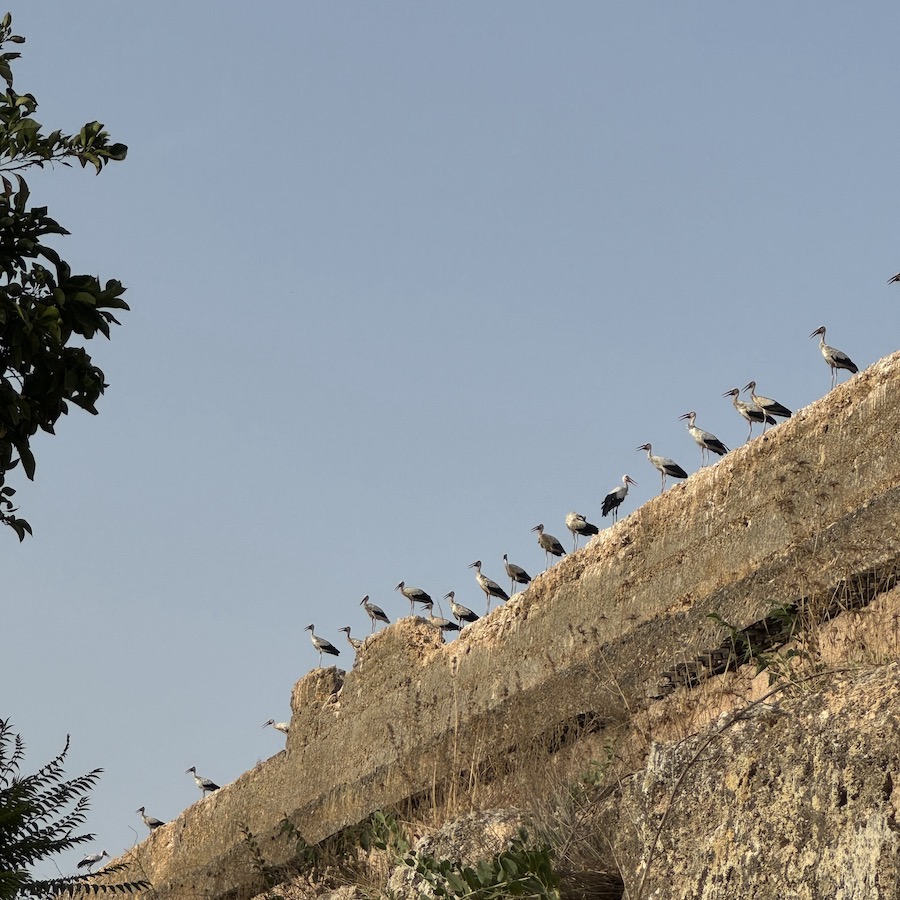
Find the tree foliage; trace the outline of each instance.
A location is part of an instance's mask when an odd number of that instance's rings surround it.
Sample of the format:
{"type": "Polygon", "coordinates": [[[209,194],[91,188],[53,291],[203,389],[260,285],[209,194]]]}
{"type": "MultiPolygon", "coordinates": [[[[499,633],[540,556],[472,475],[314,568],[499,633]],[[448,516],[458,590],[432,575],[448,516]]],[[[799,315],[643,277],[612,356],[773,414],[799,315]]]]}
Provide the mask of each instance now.
{"type": "Polygon", "coordinates": [[[47,214],[47,207],[29,205],[30,191],[21,172],[33,167],[78,164],[92,167],[98,175],[110,161],[124,160],[128,148],[123,144],[111,142],[101,122],[86,123],[75,135],[57,130],[45,135],[42,125],[32,117],[38,106],[33,94],[14,91],[11,64],[20,54],[8,48],[25,40],[12,32],[9,12],[0,21],[0,86],[5,82],[6,92],[0,94],[0,333],[0,521],[14,530],[20,541],[33,530],[28,522],[16,515],[15,490],[6,484],[7,473],[20,464],[27,478],[33,479],[36,465],[30,442],[39,429],[54,434],[54,425],[71,403],[96,415],[96,403],[106,386],[103,372],[95,366],[82,343],[100,334],[109,338],[111,324],[119,324],[113,311],[129,309],[122,297],[125,289],[117,279],[103,283],[94,275],[73,274],[70,266],[46,241],[69,233],[47,214]]]}
{"type": "MultiPolygon", "coordinates": [[[[103,770],[99,768],[73,779],[65,779],[64,764],[69,747],[68,737],[61,753],[33,774],[22,776],[20,772],[24,756],[24,744],[20,735],[14,734],[8,721],[0,719],[0,900],[15,900],[27,897],[56,897],[67,894],[92,893],[133,893],[149,886],[143,881],[108,884],[91,883],[92,875],[41,879],[34,879],[29,870],[34,865],[64,851],[93,840],[95,835],[75,833],[84,823],[89,804],[88,793],[95,785],[103,770]]],[[[103,875],[119,870],[120,866],[106,866],[103,875]]]]}

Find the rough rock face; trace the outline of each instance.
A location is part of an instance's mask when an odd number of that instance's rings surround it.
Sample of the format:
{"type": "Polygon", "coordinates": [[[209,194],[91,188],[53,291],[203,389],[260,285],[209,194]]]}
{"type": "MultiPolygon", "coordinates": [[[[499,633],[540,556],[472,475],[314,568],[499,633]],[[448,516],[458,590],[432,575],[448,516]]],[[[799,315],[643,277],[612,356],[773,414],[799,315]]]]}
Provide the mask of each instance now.
{"type": "Polygon", "coordinates": [[[879,900],[900,897],[900,825],[896,819],[900,793],[900,667],[897,663],[864,671],[822,675],[727,717],[686,741],[652,748],[645,770],[637,774],[623,794],[616,855],[627,874],[632,896],[636,896],[648,855],[652,852],[643,898],[665,900],[731,900],[742,896],[759,900],[879,900]]]}

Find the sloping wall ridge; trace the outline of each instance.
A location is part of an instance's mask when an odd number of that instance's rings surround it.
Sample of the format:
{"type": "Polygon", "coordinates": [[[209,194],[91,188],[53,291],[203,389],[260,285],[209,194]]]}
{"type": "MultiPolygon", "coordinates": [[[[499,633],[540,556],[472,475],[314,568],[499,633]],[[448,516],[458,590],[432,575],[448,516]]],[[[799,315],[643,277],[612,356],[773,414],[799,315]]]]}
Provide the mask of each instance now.
{"type": "Polygon", "coordinates": [[[900,424],[900,353],[868,368],[795,416],[650,501],[534,580],[530,587],[444,645],[428,622],[411,616],[368,638],[351,672],[319,668],[298,681],[292,695],[292,724],[285,749],[154,832],[125,859],[133,875],[150,879],[159,898],[241,898],[263,889],[259,874],[249,865],[242,827],[250,829],[271,864],[288,863],[296,847],[281,836],[281,822],[287,815],[310,843],[317,842],[377,810],[434,790],[437,783],[501,753],[507,761],[547,735],[559,735],[574,722],[608,728],[623,724],[639,709],[729,664],[721,652],[728,622],[731,629],[752,629],[780,605],[805,603],[827,617],[849,605],[849,596],[870,597],[900,571],[900,456],[896,447],[900,424]]]}

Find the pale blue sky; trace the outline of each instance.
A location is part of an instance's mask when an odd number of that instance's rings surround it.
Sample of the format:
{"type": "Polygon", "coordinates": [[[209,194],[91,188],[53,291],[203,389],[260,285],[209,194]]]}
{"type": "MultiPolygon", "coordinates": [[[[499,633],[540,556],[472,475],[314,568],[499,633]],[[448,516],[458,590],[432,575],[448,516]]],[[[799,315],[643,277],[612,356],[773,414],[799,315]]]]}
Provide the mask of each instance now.
{"type": "Polygon", "coordinates": [[[739,446],[747,429],[721,392],[756,378],[761,391],[796,409],[826,393],[831,376],[808,333],[825,323],[830,341],[865,366],[898,347],[900,288],[884,284],[900,267],[897,189],[900,9],[895,3],[681,4],[324,2],[45,2],[13,9],[15,29],[27,37],[15,87],[36,94],[47,130],[99,118],[131,151],[99,177],[63,169],[32,179],[33,194],[73,235],[58,245],[76,269],[123,280],[132,309],[110,341],[90,348],[112,384],[96,419],[77,412],[36,442],[38,480],[15,486],[36,535],[20,547],[11,533],[4,538],[7,650],[0,661],[0,710],[27,739],[29,768],[42,764],[73,733],[70,773],[105,767],[88,827],[115,854],[145,835],[136,807],[168,820],[199,798],[187,766],[224,784],[281,747],[283,739],[260,724],[288,717],[291,686],[317,662],[304,627],[309,622],[344,649],[338,626],[368,631],[359,600],[367,593],[394,618],[409,608],[393,587],[401,579],[484,609],[468,564],[480,557],[486,574],[502,582],[502,553],[536,573],[544,559],[529,529],[539,521],[568,544],[564,515],[575,508],[599,524],[601,499],[626,471],[637,480],[623,514],[656,494],[659,476],[634,448],[645,441],[694,472],[700,455],[677,416],[695,408],[700,426],[739,446]]]}

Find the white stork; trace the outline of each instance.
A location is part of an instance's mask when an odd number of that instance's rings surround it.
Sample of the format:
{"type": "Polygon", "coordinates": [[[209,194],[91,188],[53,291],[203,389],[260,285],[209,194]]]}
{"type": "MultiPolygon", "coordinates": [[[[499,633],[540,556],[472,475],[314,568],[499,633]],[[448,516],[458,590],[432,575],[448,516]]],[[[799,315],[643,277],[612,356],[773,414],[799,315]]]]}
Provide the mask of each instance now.
{"type": "Polygon", "coordinates": [[[810,338],[820,334],[820,350],[827,364],[831,367],[832,377],[832,390],[836,385],[837,369],[846,369],[855,374],[859,371],[855,363],[843,352],[826,344],[825,339],[826,330],[825,326],[822,326],[810,334],[810,338]]]}
{"type": "Polygon", "coordinates": [[[477,621],[480,617],[467,607],[455,601],[455,591],[450,591],[443,597],[450,600],[451,611],[454,617],[459,621],[473,622],[477,621]]]}
{"type": "Polygon", "coordinates": [[[731,396],[733,400],[733,405],[740,415],[747,421],[749,426],[748,435],[745,441],[749,439],[751,435],[753,424],[759,423],[776,425],[776,420],[754,404],[739,399],[740,389],[734,388],[723,394],[723,397],[731,396]]]}
{"type": "Polygon", "coordinates": [[[321,666],[323,653],[335,656],[339,656],[340,652],[333,644],[323,637],[315,635],[314,630],[314,625],[310,624],[303,629],[310,631],[312,644],[319,653],[319,666],[321,666]]]}
{"type": "Polygon", "coordinates": [[[887,283],[889,284],[897,282],[900,282],[900,273],[897,273],[897,274],[893,276],[889,279],[887,283]]]}
{"type": "Polygon", "coordinates": [[[93,866],[105,857],[109,857],[108,851],[104,850],[98,854],[90,854],[83,857],[77,864],[77,868],[80,869],[86,868],[89,873],[93,866]]]}
{"type": "Polygon", "coordinates": [[[687,420],[687,429],[701,450],[701,465],[707,465],[710,451],[721,456],[728,452],[727,446],[712,434],[695,426],[696,412],[692,411],[679,416],[679,420],[687,420]]]}
{"type": "Polygon", "coordinates": [[[614,521],[617,521],[617,512],[618,508],[627,496],[629,484],[638,484],[629,475],[625,474],[622,478],[622,485],[611,490],[604,499],[602,509],[602,514],[605,518],[610,512],[614,512],[614,521]]]}
{"type": "Polygon", "coordinates": [[[461,627],[456,623],[441,617],[435,616],[433,610],[433,602],[424,605],[427,610],[429,622],[440,630],[442,640],[445,632],[452,631],[461,632],[461,627]]]}
{"type": "Polygon", "coordinates": [[[144,823],[151,832],[164,825],[165,823],[157,818],[146,814],[144,805],[135,811],[140,814],[144,823]]]}
{"type": "Polygon", "coordinates": [[[371,632],[374,633],[376,625],[376,621],[381,621],[390,625],[390,621],[382,609],[369,601],[369,596],[365,595],[360,604],[363,606],[371,621],[371,632]]]}
{"type": "Polygon", "coordinates": [[[756,381],[751,381],[745,386],[744,390],[750,392],[752,402],[762,411],[770,417],[790,418],[792,415],[792,411],[782,404],[771,398],[756,394],[756,381]]]}
{"type": "Polygon", "coordinates": [[[273,719],[269,719],[261,726],[264,728],[270,726],[286,735],[289,733],[290,725],[288,722],[277,722],[273,719]]]}
{"type": "Polygon", "coordinates": [[[506,572],[511,581],[511,588],[510,595],[514,590],[514,585],[517,583],[525,585],[529,584],[532,579],[530,575],[521,567],[508,561],[508,555],[504,553],[503,558],[506,572]]]}
{"type": "Polygon", "coordinates": [[[584,536],[590,536],[597,535],[599,531],[598,527],[586,521],[585,516],[577,512],[573,511],[566,515],[565,523],[567,527],[573,535],[573,551],[577,549],[577,540],[579,535],[584,536]]]}
{"type": "Polygon", "coordinates": [[[347,640],[355,652],[357,652],[362,649],[364,641],[351,636],[351,626],[346,626],[339,629],[339,631],[344,632],[347,640]]]}
{"type": "Polygon", "coordinates": [[[547,569],[550,565],[550,555],[561,557],[567,553],[558,539],[550,534],[544,532],[544,528],[543,524],[538,524],[530,530],[538,533],[538,544],[545,552],[547,569]]]}
{"type": "Polygon", "coordinates": [[[649,442],[636,448],[638,451],[645,450],[647,451],[649,461],[661,473],[661,494],[664,489],[666,477],[685,479],[688,477],[688,473],[672,459],[660,456],[656,456],[652,454],[652,446],[649,442]]]}
{"type": "Polygon", "coordinates": [[[406,584],[402,581],[394,588],[403,594],[410,601],[411,615],[414,611],[414,603],[425,605],[433,599],[423,590],[419,588],[405,585],[406,584]]]}
{"type": "Polygon", "coordinates": [[[493,580],[482,574],[481,569],[482,563],[479,559],[468,566],[476,569],[475,576],[476,581],[486,596],[487,602],[487,611],[490,611],[490,604],[492,596],[504,601],[509,600],[509,596],[502,587],[493,580]]]}
{"type": "Polygon", "coordinates": [[[186,773],[192,774],[196,784],[201,790],[204,797],[209,792],[213,792],[220,789],[220,786],[211,780],[202,776],[198,775],[194,766],[186,769],[186,773]]]}

